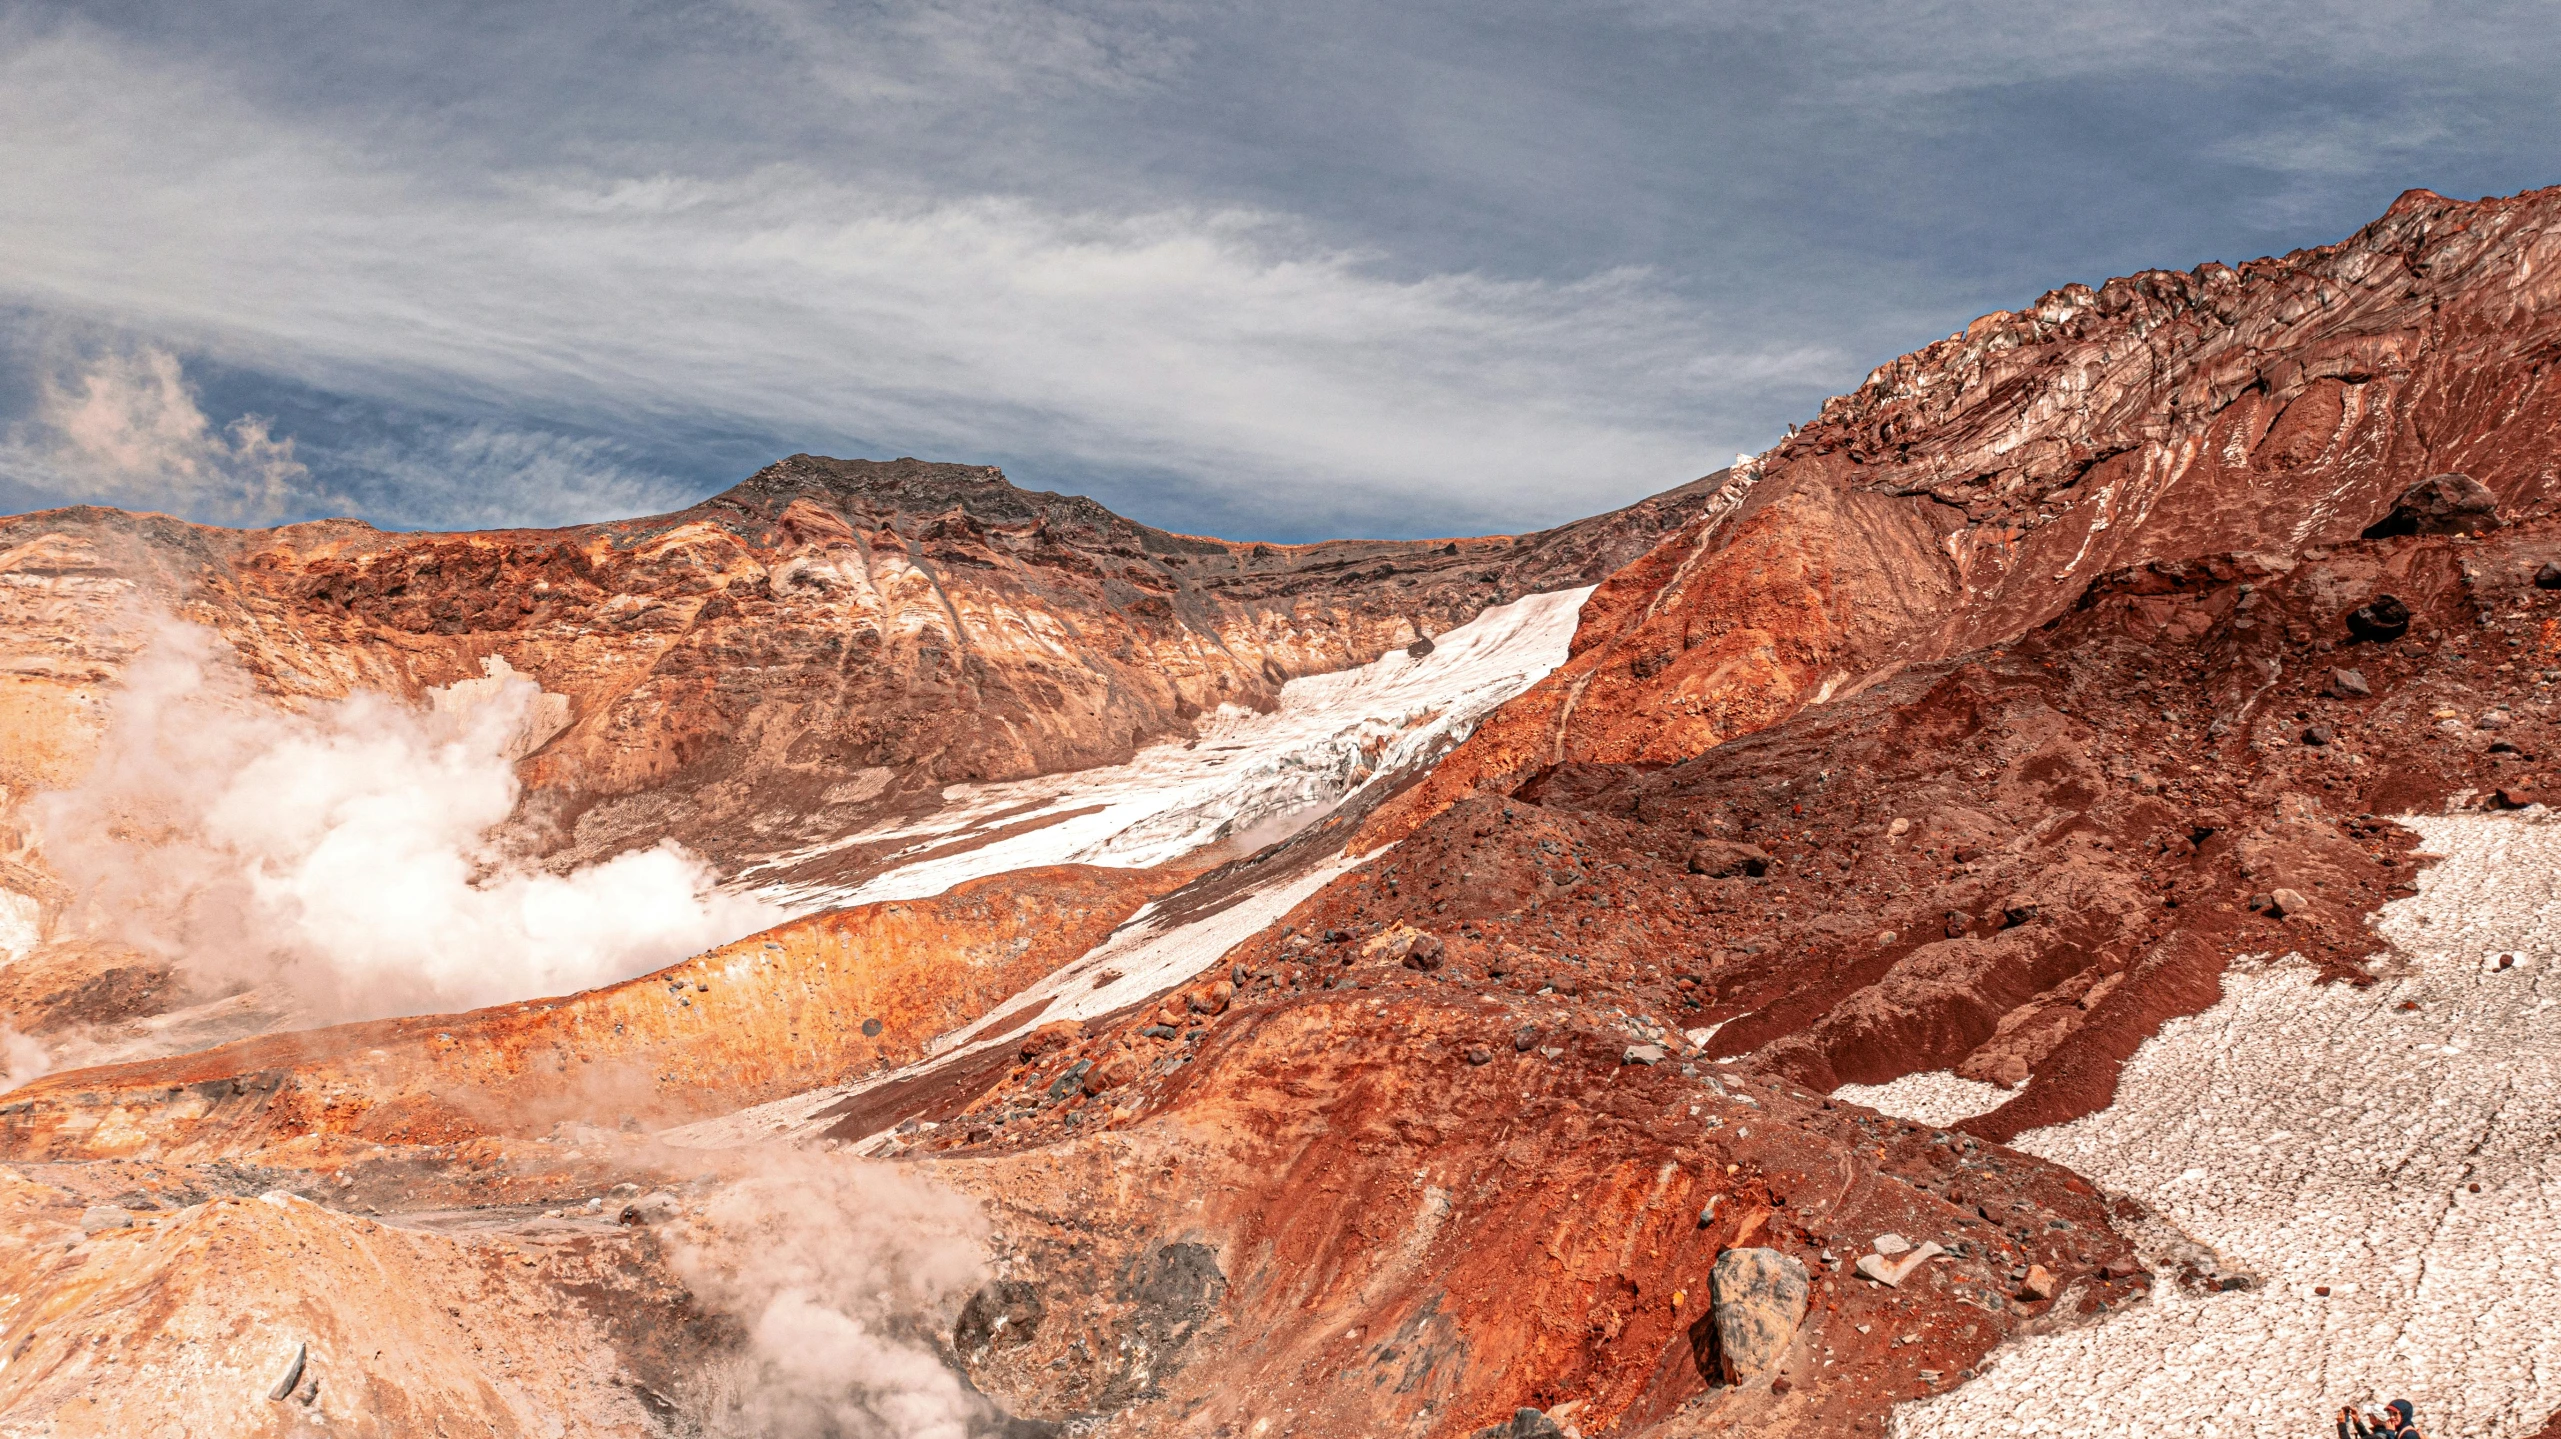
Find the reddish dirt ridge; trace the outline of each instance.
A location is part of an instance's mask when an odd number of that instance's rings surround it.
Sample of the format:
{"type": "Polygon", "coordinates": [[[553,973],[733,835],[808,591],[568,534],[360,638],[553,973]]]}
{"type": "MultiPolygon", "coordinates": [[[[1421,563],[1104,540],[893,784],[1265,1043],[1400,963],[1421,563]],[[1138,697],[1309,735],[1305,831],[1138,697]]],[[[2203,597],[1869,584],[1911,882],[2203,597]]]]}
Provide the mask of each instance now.
{"type": "MultiPolygon", "coordinates": [[[[2466,206],[2416,191],[2347,242],[2282,258],[2063,291],[1887,366],[1612,573],[1585,609],[1573,659],[1362,824],[1367,860],[1174,991],[1102,1020],[1040,1027],[904,1100],[820,1113],[809,1143],[860,1143],[976,1198],[992,1227],[993,1276],[962,1305],[923,1317],[947,1361],[1027,1432],[1482,1435],[1531,1405],[1588,1434],[1877,1433],[1892,1403],[1961,1383],[2004,1338],[2102,1317],[2170,1283],[2211,1291],[2250,1279],[2004,1139],[2105,1105],[2118,1064],[2168,1017],[2208,1006],[2235,955],[2298,949],[2342,984],[2365,980],[2366,918],[2424,863],[2388,816],[2428,805],[2533,803],[2556,789],[2551,695],[2561,676],[2561,247],[2559,190],[2466,206]],[[1728,1376],[1709,1313],[1708,1268],[1738,1247],[1777,1249],[1811,1275],[1811,1307],[1765,1371],[1728,1376]],[[1940,1068],[2012,1089],[2006,1106],[1943,1130],[1825,1098],[1833,1086],[1940,1068]],[[1948,1250],[1890,1289],[1851,1267],[1888,1231],[1948,1250]]],[[[1187,876],[1014,875],[932,902],[823,917],[610,991],[50,1078],[0,1103],[0,1149],[39,1215],[130,1192],[188,1202],[275,1186],[344,1210],[573,1203],[623,1174],[648,1187],[721,1165],[609,1127],[642,1100],[654,1121],[738,1106],[897,1061],[1187,876]],[[563,1157],[541,1069],[630,1057],[658,1087],[618,1091],[563,1157]],[[681,1095],[687,1085],[735,1086],[725,1106],[681,1095]]],[[[609,1291],[564,1257],[515,1265],[609,1318],[604,1367],[668,1393],[739,1340],[676,1317],[642,1244],[609,1291]]],[[[0,1412],[57,1415],[96,1360],[72,1326],[110,1323],[72,1269],[13,1259],[36,1304],[0,1315],[0,1412]]],[[[600,1408],[577,1432],[686,1432],[682,1407],[623,1423],[600,1408]]],[[[505,1423],[539,1432],[541,1385],[505,1423]]]]}
{"type": "Polygon", "coordinates": [[[1755,464],[1739,504],[1717,507],[1611,578],[1587,606],[1574,660],[1487,725],[1408,802],[1376,823],[1374,840],[1395,836],[1450,798],[1484,786],[1504,790],[1559,761],[1673,763],[1822,700],[1848,696],[1909,666],[2006,643],[2072,608],[2100,575],[2227,554],[2293,555],[2357,538],[2407,486],[2444,471],[2470,475],[2512,516],[2546,512],[2560,465],[2561,189],[2468,205],[2416,190],[2347,241],[2278,258],[2069,287],[1886,365],[1755,464]]]}

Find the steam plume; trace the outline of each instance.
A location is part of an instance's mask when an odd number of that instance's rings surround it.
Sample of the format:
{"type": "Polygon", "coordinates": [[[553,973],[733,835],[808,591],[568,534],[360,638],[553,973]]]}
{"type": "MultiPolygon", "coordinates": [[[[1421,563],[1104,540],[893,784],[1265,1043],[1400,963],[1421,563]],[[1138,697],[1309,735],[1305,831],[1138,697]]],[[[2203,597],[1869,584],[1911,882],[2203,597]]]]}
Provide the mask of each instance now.
{"type": "Polygon", "coordinates": [[[891,1166],[825,1155],[772,1155],[757,1175],[714,1192],[672,1252],[675,1265],[699,1298],[743,1321],[748,1338],[738,1366],[707,1416],[709,1433],[773,1439],[959,1439],[982,1430],[993,1410],[934,1351],[926,1329],[947,1324],[984,1271],[984,1223],[960,1195],[891,1166]]]}
{"type": "Polygon", "coordinates": [[[207,630],[165,622],[129,669],[89,779],[36,803],[43,854],[83,899],[73,919],[177,963],[200,988],[284,982],[322,1016],[353,1017],[473,1006],[582,988],[628,976],[775,922],[772,907],[716,892],[708,866],[672,842],[558,876],[501,855],[488,837],[520,795],[512,762],[566,721],[565,702],[492,661],[489,677],[435,691],[426,709],[363,693],[296,716],[263,701],[207,630]]]}

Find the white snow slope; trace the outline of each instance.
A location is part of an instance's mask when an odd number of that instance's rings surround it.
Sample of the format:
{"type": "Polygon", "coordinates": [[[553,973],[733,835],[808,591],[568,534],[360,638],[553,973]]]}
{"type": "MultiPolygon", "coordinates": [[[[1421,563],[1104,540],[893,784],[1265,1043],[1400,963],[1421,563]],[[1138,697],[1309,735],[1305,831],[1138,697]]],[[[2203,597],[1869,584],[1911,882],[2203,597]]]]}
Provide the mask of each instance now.
{"type": "Polygon", "coordinates": [[[970,879],[1022,868],[1067,863],[1145,868],[1230,838],[1270,839],[1320,817],[1375,774],[1390,772],[1446,738],[1461,738],[1478,720],[1562,663],[1589,587],[1535,595],[1492,609],[1435,639],[1432,652],[1416,660],[1399,649],[1364,667],[1290,681],[1270,715],[1227,706],[1201,722],[1196,739],[1153,745],[1126,764],[1008,783],[948,788],[945,809],[914,825],[870,831],[748,868],[731,885],[796,910],[928,896],[970,879]],[[991,842],[893,868],[855,887],[804,886],[761,880],[837,847],[902,839],[914,854],[964,844],[971,836],[1044,818],[1051,822],[991,842]]]}
{"type": "Polygon", "coordinates": [[[2022,1136],[2016,1144],[2145,1203],[2259,1277],[2258,1289],[2198,1298],[2161,1283],[2154,1299],[2092,1328],[2030,1338],[1999,1350],[1982,1378],[1896,1412],[1899,1436],[2210,1434],[2294,1439],[2327,1434],[2336,1407],[2410,1397],[2425,1433],[2486,1439],[2531,1434],[2561,1400],[2561,972],[2561,816],[2532,812],[2405,819],[2445,861],[2422,874],[2420,894],[2387,907],[2377,927],[2398,952],[2377,957],[2374,987],[2314,986],[2308,964],[2291,959],[2227,973],[2223,999],[2203,1015],[2170,1023],[2125,1066],[2115,1104],[2096,1116],[2022,1136]]]}
{"type": "Polygon", "coordinates": [[[1908,1074],[1882,1085],[1841,1085],[1831,1092],[1833,1098],[1866,1106],[1884,1114],[1937,1126],[1947,1126],[1998,1107],[2015,1095],[1993,1084],[1964,1079],[1947,1070],[1908,1074]]]}

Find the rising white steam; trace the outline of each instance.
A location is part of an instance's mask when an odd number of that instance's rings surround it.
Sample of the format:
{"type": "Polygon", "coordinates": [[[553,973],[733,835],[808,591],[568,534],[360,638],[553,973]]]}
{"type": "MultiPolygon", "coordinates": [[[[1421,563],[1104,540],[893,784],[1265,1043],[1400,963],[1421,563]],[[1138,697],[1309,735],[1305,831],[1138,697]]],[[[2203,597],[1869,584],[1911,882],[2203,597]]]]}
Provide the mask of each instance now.
{"type": "Polygon", "coordinates": [[[43,1044],[4,1023],[0,1023],[0,1092],[12,1090],[49,1072],[54,1058],[43,1044]]]}
{"type": "Polygon", "coordinates": [[[754,1177],[715,1190],[685,1224],[671,1258],[699,1300],[742,1321],[748,1338],[736,1368],[703,1417],[711,1434],[770,1439],[967,1439],[992,1411],[943,1361],[932,1342],[984,1274],[984,1221],[972,1205],[950,1190],[889,1165],[787,1151],[771,1155],[754,1177]]]}
{"type": "Polygon", "coordinates": [[[426,708],[367,693],[292,715],[264,701],[207,630],[165,623],[126,673],[93,773],[81,786],[37,801],[42,852],[78,895],[71,922],[174,960],[199,988],[282,981],[320,1016],[352,1017],[466,1007],[583,988],[643,971],[776,922],[779,911],[715,891],[709,866],[671,842],[559,876],[499,853],[489,836],[519,798],[513,762],[566,721],[565,702],[493,661],[488,677],[433,692],[426,708]]]}

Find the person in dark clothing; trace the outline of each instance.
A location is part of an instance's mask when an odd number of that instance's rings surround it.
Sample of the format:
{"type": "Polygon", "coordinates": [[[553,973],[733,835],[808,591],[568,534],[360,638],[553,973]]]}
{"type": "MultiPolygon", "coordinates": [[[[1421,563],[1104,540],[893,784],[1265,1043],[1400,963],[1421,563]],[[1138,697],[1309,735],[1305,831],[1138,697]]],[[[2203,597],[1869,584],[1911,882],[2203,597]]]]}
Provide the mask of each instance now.
{"type": "Polygon", "coordinates": [[[2370,1416],[2357,1414],[2352,1407],[2343,1407],[2336,1416],[2337,1439],[2424,1439],[2414,1422],[2414,1406],[2406,1398],[2393,1400],[2378,1414],[2370,1416]]]}

